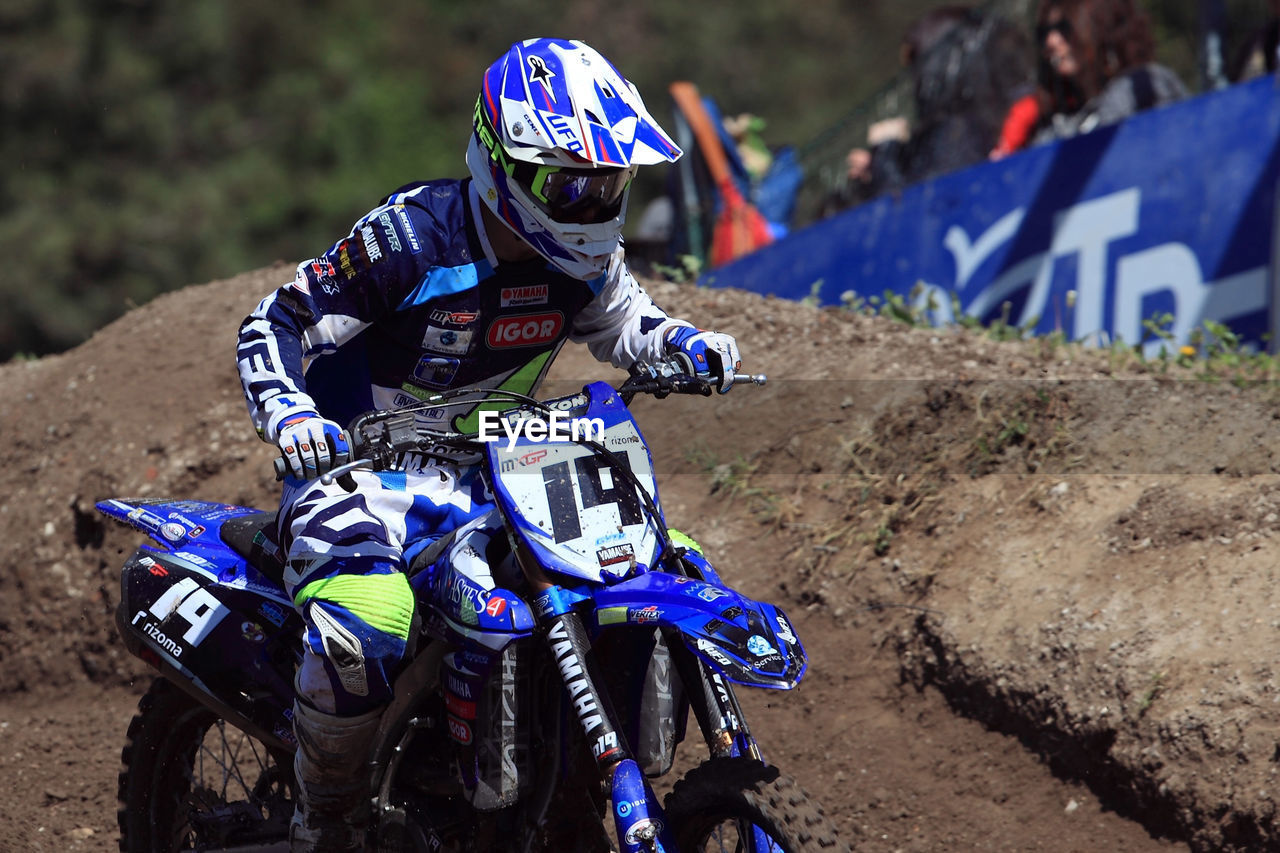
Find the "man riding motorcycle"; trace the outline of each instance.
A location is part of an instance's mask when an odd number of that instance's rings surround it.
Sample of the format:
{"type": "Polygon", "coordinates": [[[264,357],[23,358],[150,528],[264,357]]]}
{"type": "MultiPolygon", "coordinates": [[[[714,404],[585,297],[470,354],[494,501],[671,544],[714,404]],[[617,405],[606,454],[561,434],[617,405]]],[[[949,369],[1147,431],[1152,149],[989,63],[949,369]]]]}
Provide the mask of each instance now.
{"type": "MultiPolygon", "coordinates": [[[[286,586],[306,625],[305,654],[297,675],[294,720],[299,807],[290,836],[293,851],[362,850],[370,814],[365,763],[395,676],[408,654],[416,613],[404,569],[432,541],[456,531],[444,560],[486,589],[494,586],[484,547],[500,524],[473,459],[409,458],[403,470],[385,473],[353,472],[354,491],[317,479],[348,458],[341,423],[368,409],[397,407],[451,388],[476,386],[528,394],[536,388],[565,339],[585,343],[596,358],[622,368],[683,353],[692,371],[714,376],[722,393],[730,389],[739,360],[735,339],[672,318],[654,304],[627,268],[620,236],[631,179],[640,165],[677,161],[682,153],[649,115],[636,89],[600,54],[578,40],[532,39],[513,45],[484,75],[466,158],[471,177],[414,183],[389,195],[323,255],[299,265],[296,278],[265,298],[241,326],[236,358],[251,417],[261,437],[278,445],[289,466],[279,514],[279,544],[287,558],[286,586]]],[[[471,400],[432,412],[436,427],[474,430],[483,401],[471,400]]]]}

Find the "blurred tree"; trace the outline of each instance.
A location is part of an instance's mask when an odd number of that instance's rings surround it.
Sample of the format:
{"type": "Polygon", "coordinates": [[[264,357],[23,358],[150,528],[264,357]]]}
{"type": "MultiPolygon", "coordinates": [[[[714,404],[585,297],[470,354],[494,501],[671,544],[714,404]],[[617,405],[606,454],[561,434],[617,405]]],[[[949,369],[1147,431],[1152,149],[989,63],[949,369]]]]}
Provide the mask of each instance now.
{"type": "MultiPolygon", "coordinates": [[[[660,122],[670,121],[666,87],[674,79],[693,79],[730,114],[748,110],[767,119],[770,144],[804,143],[877,90],[897,69],[897,43],[908,22],[932,4],[923,0],[814,0],[800,5],[762,0],[654,0],[618,6],[591,0],[486,0],[387,0],[366,9],[328,0],[7,0],[0,7],[0,216],[0,253],[7,261],[0,283],[0,362],[19,352],[42,354],[71,347],[128,308],[167,290],[230,275],[280,259],[295,262],[323,250],[383,194],[413,179],[466,173],[462,157],[478,83],[485,66],[518,39],[549,34],[581,38],[604,52],[636,83],[660,122]]],[[[645,200],[662,192],[663,171],[646,170],[633,193],[634,218],[645,200]]],[[[1186,0],[1151,0],[1172,9],[1186,0]]]]}

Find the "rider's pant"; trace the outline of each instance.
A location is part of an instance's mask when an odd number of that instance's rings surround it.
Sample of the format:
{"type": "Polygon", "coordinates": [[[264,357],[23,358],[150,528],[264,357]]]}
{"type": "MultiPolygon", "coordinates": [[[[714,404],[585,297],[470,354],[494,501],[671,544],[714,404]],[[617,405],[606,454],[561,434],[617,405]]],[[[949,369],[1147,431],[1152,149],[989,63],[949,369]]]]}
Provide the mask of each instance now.
{"type": "Polygon", "coordinates": [[[404,571],[415,553],[440,536],[487,513],[494,507],[476,468],[428,465],[383,473],[353,472],[357,488],[349,493],[337,482],[325,487],[320,481],[288,481],[282,499],[279,536],[287,561],[285,586],[305,623],[304,657],[295,682],[300,697],[318,711],[345,716],[362,714],[385,705],[391,698],[393,681],[406,656],[414,613],[414,598],[404,571]]]}

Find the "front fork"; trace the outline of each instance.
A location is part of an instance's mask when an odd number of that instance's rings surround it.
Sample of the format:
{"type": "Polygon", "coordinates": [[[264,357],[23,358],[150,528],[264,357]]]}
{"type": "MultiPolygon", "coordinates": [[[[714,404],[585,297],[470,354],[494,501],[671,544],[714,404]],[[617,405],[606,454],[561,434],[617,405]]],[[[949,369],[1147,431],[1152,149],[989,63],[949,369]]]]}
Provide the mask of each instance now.
{"type": "Polygon", "coordinates": [[[689,695],[690,705],[702,731],[711,755],[716,758],[744,756],[763,762],[762,754],[748,727],[740,706],[731,685],[721,674],[710,669],[690,650],[677,631],[664,629],[663,636],[679,676],[689,695]]]}
{"type": "Polygon", "coordinates": [[[583,622],[559,587],[551,586],[534,602],[539,619],[546,629],[546,640],[562,677],[569,702],[574,708],[608,795],[618,840],[624,853],[657,853],[676,850],[665,816],[657,798],[628,749],[622,736],[606,692],[601,689],[591,671],[588,655],[590,642],[583,622]]]}
{"type": "MultiPolygon", "coordinates": [[[[589,665],[590,642],[580,615],[572,609],[573,602],[559,587],[549,586],[534,604],[541,623],[545,626],[547,642],[563,680],[568,698],[578,717],[611,803],[617,837],[625,853],[654,853],[676,850],[661,805],[621,736],[607,693],[600,689],[589,665]]],[[[762,760],[731,687],[718,673],[709,672],[678,637],[666,638],[678,672],[690,695],[690,702],[713,757],[746,756],[762,760]]]]}

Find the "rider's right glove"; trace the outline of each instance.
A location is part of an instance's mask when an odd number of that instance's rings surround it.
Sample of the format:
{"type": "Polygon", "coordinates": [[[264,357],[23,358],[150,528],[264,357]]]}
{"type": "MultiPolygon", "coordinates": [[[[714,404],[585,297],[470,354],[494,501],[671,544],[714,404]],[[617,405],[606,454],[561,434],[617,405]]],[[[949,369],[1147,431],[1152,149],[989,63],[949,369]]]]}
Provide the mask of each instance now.
{"type": "Polygon", "coordinates": [[[291,418],[282,425],[276,442],[288,466],[291,476],[300,480],[311,480],[350,460],[350,449],[346,435],[340,426],[313,413],[305,413],[291,418]]]}
{"type": "Polygon", "coordinates": [[[681,357],[688,363],[689,373],[716,378],[719,394],[727,393],[733,385],[735,372],[741,365],[739,353],[735,338],[727,334],[701,330],[686,326],[678,326],[667,333],[666,343],[668,351],[681,357]]]}

